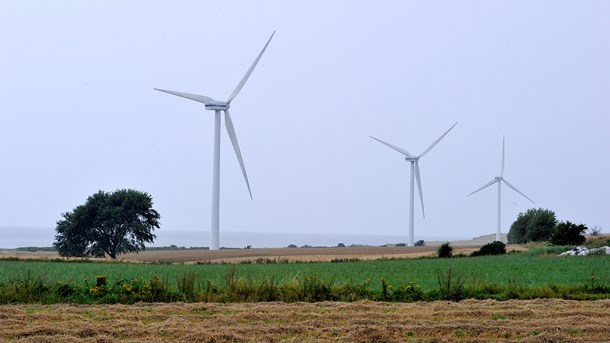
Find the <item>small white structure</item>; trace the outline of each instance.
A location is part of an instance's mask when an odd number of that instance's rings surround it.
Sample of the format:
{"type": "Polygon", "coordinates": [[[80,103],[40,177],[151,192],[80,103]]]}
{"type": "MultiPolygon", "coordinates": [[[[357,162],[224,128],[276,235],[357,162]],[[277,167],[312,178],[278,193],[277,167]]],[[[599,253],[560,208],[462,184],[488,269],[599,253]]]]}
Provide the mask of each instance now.
{"type": "Polygon", "coordinates": [[[585,256],[593,254],[603,254],[610,255],[610,247],[606,246],[605,246],[598,248],[593,248],[589,249],[581,246],[577,246],[572,249],[560,254],[560,256],[585,256]]]}

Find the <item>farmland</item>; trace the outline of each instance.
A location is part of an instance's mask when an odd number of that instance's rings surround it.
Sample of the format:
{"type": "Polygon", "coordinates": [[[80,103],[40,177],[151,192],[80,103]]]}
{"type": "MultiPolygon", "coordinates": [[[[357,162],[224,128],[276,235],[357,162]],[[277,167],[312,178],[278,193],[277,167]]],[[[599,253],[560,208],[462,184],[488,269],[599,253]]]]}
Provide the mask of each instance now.
{"type": "Polygon", "coordinates": [[[484,299],[539,298],[602,299],[610,297],[610,259],[605,256],[591,256],[584,258],[561,257],[526,253],[512,253],[504,255],[480,257],[463,257],[446,259],[428,258],[361,260],[345,255],[334,262],[293,262],[281,257],[259,257],[236,263],[171,264],[165,263],[132,263],[103,261],[29,260],[1,260],[0,267],[1,303],[26,302],[130,303],[137,301],[226,301],[231,302],[252,301],[288,301],[358,300],[365,299],[407,301],[474,298],[484,299]],[[35,286],[47,293],[37,297],[35,286]],[[157,295],[150,294],[150,289],[159,290],[157,295]],[[121,293],[122,288],[131,291],[121,293]],[[180,288],[188,287],[187,292],[180,288]]]}
{"type": "Polygon", "coordinates": [[[370,281],[375,288],[379,280],[384,277],[391,285],[407,281],[413,281],[425,288],[436,287],[438,274],[452,268],[454,272],[474,280],[497,283],[501,285],[514,282],[528,286],[538,286],[546,284],[568,284],[589,282],[593,273],[600,279],[607,279],[610,275],[610,259],[603,256],[593,256],[585,258],[578,258],[547,256],[533,256],[523,253],[484,257],[470,257],[446,259],[426,258],[374,260],[355,260],[349,257],[336,263],[320,262],[289,262],[275,257],[259,260],[260,263],[236,263],[175,264],[157,263],[152,264],[132,263],[61,262],[55,261],[30,261],[26,260],[12,261],[6,260],[0,261],[0,282],[5,282],[15,277],[27,273],[34,275],[43,275],[50,281],[75,282],[94,278],[98,275],[105,275],[111,280],[138,277],[149,279],[154,276],[165,277],[173,283],[178,277],[186,272],[193,272],[203,280],[208,280],[214,283],[222,283],[228,270],[235,269],[239,276],[256,281],[273,275],[277,282],[288,282],[298,275],[316,275],[326,280],[332,279],[337,283],[370,281]]]}
{"type": "MultiPolygon", "coordinates": [[[[246,249],[219,251],[148,251],[143,254],[122,257],[127,262],[55,260],[53,254],[33,261],[25,256],[6,256],[0,263],[0,284],[2,288],[0,311],[0,341],[35,342],[191,341],[288,342],[334,342],[471,341],[488,342],[514,340],[526,342],[552,341],[595,342],[607,340],[607,323],[610,319],[610,260],[607,256],[567,257],[534,254],[526,252],[484,257],[429,258],[435,247],[309,249],[246,249]],[[11,298],[10,291],[42,289],[48,295],[11,298]],[[452,285],[443,290],[442,282],[453,274],[452,285]],[[184,280],[190,276],[192,289],[185,291],[184,280]],[[67,290],[73,294],[64,299],[58,295],[67,290]],[[559,299],[599,299],[591,302],[559,299]],[[435,299],[449,299],[462,301],[439,301],[435,299]]],[[[462,246],[456,252],[468,253],[473,247],[462,246]]]]}

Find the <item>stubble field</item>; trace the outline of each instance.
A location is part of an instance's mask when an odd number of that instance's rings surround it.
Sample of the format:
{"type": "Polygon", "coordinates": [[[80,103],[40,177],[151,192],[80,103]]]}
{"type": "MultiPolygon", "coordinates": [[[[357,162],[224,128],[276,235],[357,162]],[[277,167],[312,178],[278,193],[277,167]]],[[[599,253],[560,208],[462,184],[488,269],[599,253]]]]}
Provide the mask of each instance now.
{"type": "Polygon", "coordinates": [[[545,299],[537,300],[482,301],[395,303],[361,301],[354,303],[325,302],[321,303],[241,303],[236,304],[192,303],[117,305],[9,305],[0,307],[0,340],[20,342],[167,342],[171,341],[192,342],[411,342],[503,342],[508,341],[531,342],[610,342],[610,300],[588,302],[545,299]]]}

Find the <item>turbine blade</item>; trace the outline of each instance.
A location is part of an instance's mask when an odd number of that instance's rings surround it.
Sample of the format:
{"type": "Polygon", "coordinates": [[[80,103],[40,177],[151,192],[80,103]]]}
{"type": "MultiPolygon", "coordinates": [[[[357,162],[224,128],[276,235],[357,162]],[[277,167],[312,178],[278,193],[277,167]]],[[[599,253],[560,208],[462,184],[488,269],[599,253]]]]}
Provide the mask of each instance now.
{"type": "Polygon", "coordinates": [[[501,171],[501,177],[503,177],[505,166],[505,139],[503,135],[503,143],[502,154],[501,171]]]}
{"type": "Polygon", "coordinates": [[[422,188],[421,184],[421,180],[418,162],[415,162],[415,175],[421,203],[423,217],[425,218],[424,204],[422,188]]]}
{"type": "Polygon", "coordinates": [[[452,126],[441,136],[425,150],[419,156],[419,158],[423,157],[426,154],[437,144],[439,143],[441,139],[445,137],[457,124],[457,122],[452,126]]]}
{"type": "Polygon", "coordinates": [[[188,93],[174,91],[161,89],[154,88],[154,90],[167,93],[199,102],[206,104],[207,104],[216,100],[206,96],[188,93]]]}
{"type": "Polygon", "coordinates": [[[468,196],[472,195],[494,184],[499,181],[498,179],[494,179],[483,186],[479,188],[473,192],[467,195],[468,196]]]}
{"type": "Polygon", "coordinates": [[[533,203],[535,204],[536,203],[522,192],[520,191],[514,186],[507,181],[508,180],[503,179],[504,183],[515,191],[520,194],[524,197],[529,200],[533,203]]]}
{"type": "Polygon", "coordinates": [[[408,157],[412,157],[412,155],[407,151],[399,147],[381,140],[376,138],[372,136],[368,136],[371,138],[393,149],[399,152],[408,157]]]}
{"type": "Polygon", "coordinates": [[[234,149],[241,169],[248,189],[251,198],[252,200],[252,195],[244,163],[242,157],[238,142],[233,123],[228,110],[225,110],[225,123],[226,129],[234,149]]]}
{"type": "Polygon", "coordinates": [[[236,87],[233,92],[229,97],[227,101],[230,104],[233,99],[237,96],[250,76],[259,61],[266,49],[269,44],[275,33],[275,30],[255,60],[248,70],[236,87]]]}

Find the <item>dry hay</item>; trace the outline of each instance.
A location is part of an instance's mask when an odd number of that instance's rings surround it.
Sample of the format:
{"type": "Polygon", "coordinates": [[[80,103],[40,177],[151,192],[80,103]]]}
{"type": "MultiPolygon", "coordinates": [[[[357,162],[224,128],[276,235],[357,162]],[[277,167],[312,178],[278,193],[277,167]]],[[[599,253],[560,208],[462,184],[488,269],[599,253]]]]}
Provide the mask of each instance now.
{"type": "Polygon", "coordinates": [[[470,300],[459,302],[386,303],[365,301],[350,303],[325,302],[321,303],[250,303],[238,304],[192,303],[117,305],[7,305],[0,308],[0,341],[35,342],[142,342],[168,342],[172,341],[191,342],[400,342],[408,341],[445,342],[469,341],[474,342],[514,341],[531,342],[567,341],[572,342],[599,342],[610,341],[610,301],[579,302],[555,299],[541,300],[482,301],[470,300]]]}

